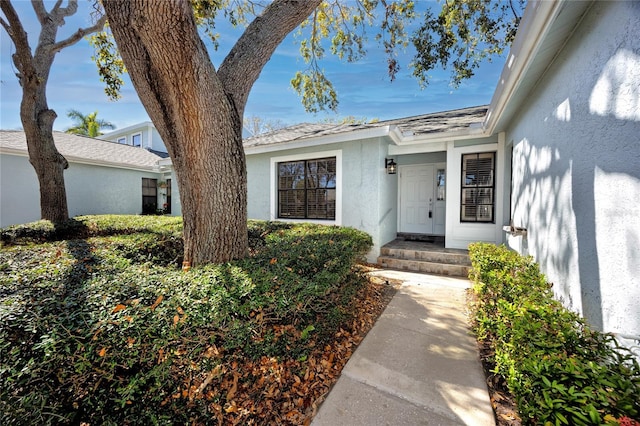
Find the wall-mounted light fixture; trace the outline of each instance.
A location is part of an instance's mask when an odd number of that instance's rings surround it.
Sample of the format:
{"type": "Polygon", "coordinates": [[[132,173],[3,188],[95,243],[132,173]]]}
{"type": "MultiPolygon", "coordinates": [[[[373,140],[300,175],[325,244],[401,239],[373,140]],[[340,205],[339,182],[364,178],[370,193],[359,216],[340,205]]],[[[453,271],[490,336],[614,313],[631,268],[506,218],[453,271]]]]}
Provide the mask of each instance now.
{"type": "Polygon", "coordinates": [[[385,158],[385,167],[388,175],[389,174],[396,174],[397,172],[397,166],[393,159],[389,159],[385,158]]]}

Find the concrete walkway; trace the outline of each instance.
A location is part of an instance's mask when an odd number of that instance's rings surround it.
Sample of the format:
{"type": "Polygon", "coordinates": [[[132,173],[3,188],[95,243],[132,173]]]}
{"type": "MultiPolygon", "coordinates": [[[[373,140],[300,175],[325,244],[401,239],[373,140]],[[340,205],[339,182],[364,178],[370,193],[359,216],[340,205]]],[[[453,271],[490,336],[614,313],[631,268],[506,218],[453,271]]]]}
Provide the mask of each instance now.
{"type": "Polygon", "coordinates": [[[369,425],[495,425],[493,414],[475,340],[470,334],[465,309],[465,290],[469,285],[469,280],[437,276],[384,270],[371,273],[390,280],[399,280],[403,283],[379,319],[352,356],[312,422],[312,426],[369,425]]]}

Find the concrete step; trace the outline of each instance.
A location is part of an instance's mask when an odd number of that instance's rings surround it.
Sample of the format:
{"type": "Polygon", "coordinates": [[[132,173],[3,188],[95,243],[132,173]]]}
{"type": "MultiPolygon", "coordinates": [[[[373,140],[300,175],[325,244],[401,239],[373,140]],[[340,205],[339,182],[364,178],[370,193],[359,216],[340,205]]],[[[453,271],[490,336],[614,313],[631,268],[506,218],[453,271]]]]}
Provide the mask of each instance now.
{"type": "Polygon", "coordinates": [[[418,259],[408,259],[382,255],[378,258],[378,262],[382,267],[416,272],[427,273],[448,276],[467,277],[469,272],[470,266],[466,264],[459,264],[436,262],[429,261],[418,259]]]}
{"type": "Polygon", "coordinates": [[[463,250],[442,249],[436,250],[419,250],[402,248],[382,247],[381,250],[381,257],[408,260],[416,260],[425,261],[433,263],[443,263],[445,264],[471,266],[471,263],[467,252],[463,250]]]}

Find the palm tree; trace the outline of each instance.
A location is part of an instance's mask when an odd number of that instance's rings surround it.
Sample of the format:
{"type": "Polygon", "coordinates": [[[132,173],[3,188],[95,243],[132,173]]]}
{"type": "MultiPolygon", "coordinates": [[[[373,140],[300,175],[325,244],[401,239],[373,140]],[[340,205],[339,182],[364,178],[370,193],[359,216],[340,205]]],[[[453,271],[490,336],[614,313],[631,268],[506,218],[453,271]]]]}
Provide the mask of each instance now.
{"type": "Polygon", "coordinates": [[[68,117],[73,119],[76,121],[75,125],[67,129],[66,133],[95,137],[102,135],[101,128],[115,129],[115,125],[105,120],[97,119],[98,110],[85,116],[81,112],[72,109],[67,114],[68,117]]]}

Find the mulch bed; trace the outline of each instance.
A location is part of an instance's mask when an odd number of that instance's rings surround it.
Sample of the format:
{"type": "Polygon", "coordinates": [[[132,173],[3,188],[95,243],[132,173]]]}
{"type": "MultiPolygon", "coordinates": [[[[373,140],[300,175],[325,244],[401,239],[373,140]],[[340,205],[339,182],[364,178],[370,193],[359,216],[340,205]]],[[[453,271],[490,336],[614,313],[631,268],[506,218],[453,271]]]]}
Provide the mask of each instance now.
{"type": "MultiPolygon", "coordinates": [[[[340,375],[343,368],[356,348],[366,335],[396,292],[394,286],[384,281],[371,278],[359,294],[352,307],[352,321],[336,332],[334,338],[324,343],[322,347],[313,350],[304,360],[281,360],[266,357],[256,360],[243,359],[214,373],[223,379],[215,389],[211,389],[206,380],[201,383],[193,383],[183,391],[183,395],[176,395],[172,398],[203,398],[207,400],[212,417],[220,425],[250,425],[255,424],[308,425],[340,375]],[[228,403],[215,403],[221,394],[228,403]]],[[[201,419],[194,419],[194,424],[201,424],[201,419]]]]}
{"type": "Polygon", "coordinates": [[[495,366],[490,360],[494,352],[487,341],[478,342],[478,347],[480,358],[484,371],[488,390],[492,407],[493,408],[497,426],[520,426],[522,423],[517,411],[517,407],[515,399],[507,388],[504,378],[491,372],[495,366]]]}

